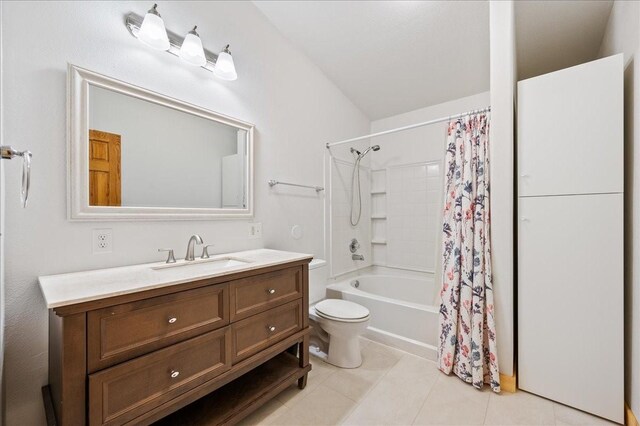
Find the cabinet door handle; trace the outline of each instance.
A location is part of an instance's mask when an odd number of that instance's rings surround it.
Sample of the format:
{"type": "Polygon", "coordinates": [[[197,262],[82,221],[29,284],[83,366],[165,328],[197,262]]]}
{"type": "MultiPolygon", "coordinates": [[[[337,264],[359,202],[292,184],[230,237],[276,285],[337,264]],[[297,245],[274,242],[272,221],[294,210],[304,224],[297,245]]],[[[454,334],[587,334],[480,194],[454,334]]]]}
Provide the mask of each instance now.
{"type": "Polygon", "coordinates": [[[523,222],[530,222],[530,219],[527,217],[522,217],[521,220],[523,222]]]}
{"type": "Polygon", "coordinates": [[[276,290],[272,288],[270,288],[267,290],[268,294],[272,295],[276,293],[276,290]]]}
{"type": "Polygon", "coordinates": [[[177,318],[176,317],[173,317],[169,318],[168,322],[171,324],[175,323],[177,320],[177,318]]]}
{"type": "Polygon", "coordinates": [[[171,378],[177,378],[179,376],[180,372],[178,371],[172,370],[170,374],[171,378]]]}
{"type": "Polygon", "coordinates": [[[276,329],[276,327],[274,326],[268,326],[267,328],[269,332],[274,332],[276,329]]]}

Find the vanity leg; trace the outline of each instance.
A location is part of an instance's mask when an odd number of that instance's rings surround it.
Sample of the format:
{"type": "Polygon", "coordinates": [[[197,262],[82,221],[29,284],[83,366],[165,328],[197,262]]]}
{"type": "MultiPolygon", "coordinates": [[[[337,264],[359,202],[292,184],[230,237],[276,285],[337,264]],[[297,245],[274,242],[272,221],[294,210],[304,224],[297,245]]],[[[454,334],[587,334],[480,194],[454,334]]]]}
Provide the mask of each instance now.
{"type": "MultiPolygon", "coordinates": [[[[299,363],[300,367],[305,367],[309,365],[309,336],[308,334],[303,337],[303,340],[299,344],[298,349],[299,363]]],[[[299,389],[303,389],[306,387],[308,374],[306,374],[299,379],[298,380],[298,385],[299,389]]]]}
{"type": "Polygon", "coordinates": [[[86,425],[86,388],[87,384],[86,377],[86,317],[85,313],[74,314],[66,316],[58,316],[54,311],[50,309],[49,320],[49,387],[58,425],[65,426],[69,425],[82,426],[86,425]]]}
{"type": "MultiPolygon", "coordinates": [[[[304,308],[302,314],[302,329],[309,329],[309,314],[308,310],[309,302],[309,266],[306,262],[302,267],[302,274],[303,304],[304,308]]],[[[302,368],[309,366],[309,341],[310,343],[309,333],[306,333],[299,344],[298,349],[299,366],[302,368]]],[[[298,379],[298,385],[299,389],[303,389],[306,387],[308,374],[307,372],[305,375],[298,379]]]]}
{"type": "Polygon", "coordinates": [[[298,386],[301,390],[305,388],[306,387],[307,381],[308,373],[298,379],[298,386]]]}
{"type": "Polygon", "coordinates": [[[309,363],[309,336],[308,334],[303,337],[303,340],[299,344],[298,357],[299,355],[299,366],[305,368],[309,363]]]}

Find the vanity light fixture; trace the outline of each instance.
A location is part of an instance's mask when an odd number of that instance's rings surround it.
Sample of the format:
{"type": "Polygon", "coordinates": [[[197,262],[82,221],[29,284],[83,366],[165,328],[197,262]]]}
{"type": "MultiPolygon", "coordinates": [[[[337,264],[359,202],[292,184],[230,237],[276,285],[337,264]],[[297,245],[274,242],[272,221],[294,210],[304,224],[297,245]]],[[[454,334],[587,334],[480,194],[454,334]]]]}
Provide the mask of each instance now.
{"type": "Polygon", "coordinates": [[[227,45],[219,55],[214,68],[213,72],[216,76],[220,78],[228,81],[232,81],[237,79],[237,74],[235,69],[234,62],[229,49],[229,45],[227,45]]]}
{"type": "Polygon", "coordinates": [[[202,67],[207,63],[202,43],[198,33],[196,32],[197,26],[194,27],[185,37],[180,49],[180,58],[189,64],[202,67]]]}
{"type": "Polygon", "coordinates": [[[157,11],[157,4],[153,5],[144,18],[131,12],[126,18],[125,25],[132,35],[145,44],[155,49],[164,50],[173,55],[179,57],[188,63],[205,69],[223,80],[232,81],[237,79],[237,74],[228,43],[219,56],[203,48],[201,40],[195,27],[183,38],[167,30],[162,19],[157,11]]]}
{"type": "Polygon", "coordinates": [[[165,51],[169,49],[170,45],[165,26],[160,14],[157,12],[157,4],[154,4],[152,8],[147,12],[141,25],[140,25],[137,37],[143,43],[152,48],[165,51]]]}

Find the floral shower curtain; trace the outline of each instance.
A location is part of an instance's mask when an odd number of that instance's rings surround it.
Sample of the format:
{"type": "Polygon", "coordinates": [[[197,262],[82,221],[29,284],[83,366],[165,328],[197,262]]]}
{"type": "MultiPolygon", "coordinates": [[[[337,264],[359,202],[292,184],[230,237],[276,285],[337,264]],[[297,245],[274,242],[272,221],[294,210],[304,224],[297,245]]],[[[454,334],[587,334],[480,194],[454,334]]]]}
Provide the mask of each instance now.
{"type": "Polygon", "coordinates": [[[441,301],[439,317],[439,329],[438,368],[446,374],[453,372],[463,380],[480,389],[487,382],[496,393],[500,391],[495,328],[491,262],[489,191],[489,113],[471,115],[451,121],[448,126],[445,165],[446,175],[443,220],[443,244],[441,301]]]}

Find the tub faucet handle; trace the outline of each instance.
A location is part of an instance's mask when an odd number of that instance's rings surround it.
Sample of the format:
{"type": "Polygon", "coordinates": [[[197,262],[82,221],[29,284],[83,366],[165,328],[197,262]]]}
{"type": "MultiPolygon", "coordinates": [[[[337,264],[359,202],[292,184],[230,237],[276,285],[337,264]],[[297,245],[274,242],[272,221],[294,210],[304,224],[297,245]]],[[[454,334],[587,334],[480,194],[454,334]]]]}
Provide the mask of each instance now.
{"type": "Polygon", "coordinates": [[[352,260],[364,261],[364,256],[362,255],[356,254],[352,254],[352,260]]]}

